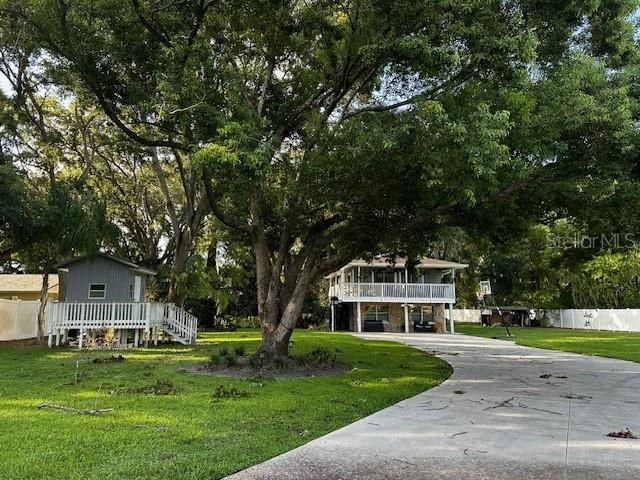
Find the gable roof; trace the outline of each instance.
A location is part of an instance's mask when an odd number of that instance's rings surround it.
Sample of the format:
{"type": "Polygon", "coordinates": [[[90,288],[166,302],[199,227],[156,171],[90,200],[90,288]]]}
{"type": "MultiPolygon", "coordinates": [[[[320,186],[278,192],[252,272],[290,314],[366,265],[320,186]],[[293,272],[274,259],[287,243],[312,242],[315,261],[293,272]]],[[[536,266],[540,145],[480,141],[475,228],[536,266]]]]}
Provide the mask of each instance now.
{"type": "MultiPolygon", "coordinates": [[[[349,263],[347,266],[383,267],[405,268],[408,262],[407,257],[396,257],[394,258],[380,255],[375,257],[369,261],[364,259],[357,259],[349,263]]],[[[422,257],[416,265],[416,268],[433,268],[440,269],[465,268],[469,265],[427,257],[422,257]]]]}
{"type": "MultiPolygon", "coordinates": [[[[0,292],[25,293],[39,293],[42,286],[42,275],[38,274],[2,274],[0,277],[0,292]]],[[[56,294],[58,293],[59,285],[59,279],[57,274],[50,274],[48,292],[56,294]]]]}
{"type": "Polygon", "coordinates": [[[58,269],[63,269],[76,262],[90,258],[100,257],[126,266],[135,271],[149,275],[156,275],[157,272],[138,265],[134,263],[118,257],[104,253],[100,252],[97,253],[78,256],[65,260],[54,266],[58,269]]]}
{"type": "MultiPolygon", "coordinates": [[[[365,267],[398,268],[405,268],[408,261],[407,257],[391,257],[380,255],[370,260],[361,259],[357,259],[344,266],[339,270],[343,270],[344,268],[356,266],[365,267]]],[[[460,269],[468,267],[468,264],[464,264],[427,257],[422,257],[416,265],[416,268],[447,269],[460,269]]]]}

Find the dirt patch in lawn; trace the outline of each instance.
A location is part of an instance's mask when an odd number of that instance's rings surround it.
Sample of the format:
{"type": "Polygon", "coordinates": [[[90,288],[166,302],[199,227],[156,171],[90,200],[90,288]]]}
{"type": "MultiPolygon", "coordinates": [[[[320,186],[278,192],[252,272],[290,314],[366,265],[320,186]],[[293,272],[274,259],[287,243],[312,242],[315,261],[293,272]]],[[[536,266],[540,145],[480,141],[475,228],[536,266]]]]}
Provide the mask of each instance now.
{"type": "Polygon", "coordinates": [[[268,379],[291,379],[332,375],[346,372],[351,370],[352,366],[342,363],[338,363],[328,366],[312,366],[291,364],[283,368],[256,368],[251,366],[239,359],[238,364],[230,367],[220,366],[216,366],[209,364],[203,364],[187,366],[181,370],[190,373],[202,374],[217,377],[229,377],[245,379],[261,378],[268,379]]]}

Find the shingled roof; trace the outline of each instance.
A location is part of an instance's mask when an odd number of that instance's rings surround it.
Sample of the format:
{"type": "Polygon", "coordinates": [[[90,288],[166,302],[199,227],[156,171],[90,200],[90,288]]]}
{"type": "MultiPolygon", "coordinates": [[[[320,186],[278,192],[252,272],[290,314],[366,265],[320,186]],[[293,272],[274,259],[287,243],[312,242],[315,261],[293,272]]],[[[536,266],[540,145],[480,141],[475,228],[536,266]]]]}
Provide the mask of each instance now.
{"type": "MultiPolygon", "coordinates": [[[[362,259],[357,259],[344,266],[343,268],[356,266],[367,267],[386,267],[405,268],[408,259],[405,257],[391,257],[379,255],[370,260],[362,259]]],[[[468,265],[455,262],[453,262],[427,257],[422,257],[415,267],[418,268],[449,269],[460,269],[468,267],[468,265]]]]}
{"type": "MultiPolygon", "coordinates": [[[[28,293],[40,292],[42,285],[42,275],[38,274],[2,274],[0,277],[0,292],[15,293],[28,293]]],[[[58,293],[59,279],[57,274],[50,274],[48,292],[53,293],[58,293]]]]}

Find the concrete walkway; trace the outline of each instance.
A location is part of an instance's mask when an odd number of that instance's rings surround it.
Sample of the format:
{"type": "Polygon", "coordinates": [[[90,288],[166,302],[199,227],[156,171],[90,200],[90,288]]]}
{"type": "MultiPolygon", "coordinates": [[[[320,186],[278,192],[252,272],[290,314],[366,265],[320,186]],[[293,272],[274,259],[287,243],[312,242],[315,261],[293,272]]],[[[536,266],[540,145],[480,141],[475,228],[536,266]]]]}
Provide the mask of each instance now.
{"type": "Polygon", "coordinates": [[[363,334],[363,338],[395,340],[441,356],[453,366],[455,371],[451,378],[438,387],[401,402],[292,451],[230,477],[234,480],[338,480],[418,479],[457,480],[470,479],[505,480],[526,479],[623,480],[640,479],[640,440],[608,438],[607,433],[628,428],[640,435],[640,364],[518,346],[508,342],[464,336],[363,334]]]}

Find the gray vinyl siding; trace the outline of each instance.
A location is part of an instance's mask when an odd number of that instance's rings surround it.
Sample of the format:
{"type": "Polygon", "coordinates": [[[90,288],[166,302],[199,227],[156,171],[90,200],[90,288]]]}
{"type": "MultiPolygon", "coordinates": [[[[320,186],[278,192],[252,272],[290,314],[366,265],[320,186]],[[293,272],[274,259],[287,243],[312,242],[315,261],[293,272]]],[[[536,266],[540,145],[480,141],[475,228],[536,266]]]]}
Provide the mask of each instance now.
{"type": "Polygon", "coordinates": [[[144,274],[134,272],[127,265],[101,257],[93,257],[79,260],[68,265],[68,273],[66,274],[65,301],[72,302],[128,302],[132,301],[129,297],[129,285],[134,285],[134,279],[136,275],[141,277],[141,301],[144,301],[144,296],[146,285],[146,278],[144,274]],[[89,299],[89,288],[91,284],[106,284],[105,299],[89,299]]]}
{"type": "Polygon", "coordinates": [[[424,275],[424,283],[441,283],[444,274],[443,270],[437,269],[422,269],[420,270],[424,275]]]}

